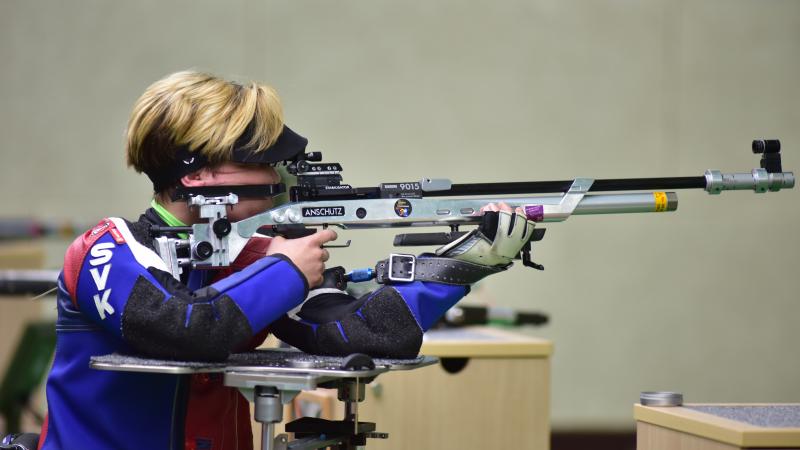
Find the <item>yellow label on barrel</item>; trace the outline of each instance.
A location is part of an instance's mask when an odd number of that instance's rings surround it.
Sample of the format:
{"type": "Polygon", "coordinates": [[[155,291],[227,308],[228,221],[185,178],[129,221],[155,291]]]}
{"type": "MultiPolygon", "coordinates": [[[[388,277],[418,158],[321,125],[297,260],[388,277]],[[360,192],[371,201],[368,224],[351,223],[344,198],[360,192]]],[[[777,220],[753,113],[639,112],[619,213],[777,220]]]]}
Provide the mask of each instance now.
{"type": "Polygon", "coordinates": [[[667,210],[668,201],[666,192],[654,192],[655,206],[655,212],[663,212],[667,210]]]}

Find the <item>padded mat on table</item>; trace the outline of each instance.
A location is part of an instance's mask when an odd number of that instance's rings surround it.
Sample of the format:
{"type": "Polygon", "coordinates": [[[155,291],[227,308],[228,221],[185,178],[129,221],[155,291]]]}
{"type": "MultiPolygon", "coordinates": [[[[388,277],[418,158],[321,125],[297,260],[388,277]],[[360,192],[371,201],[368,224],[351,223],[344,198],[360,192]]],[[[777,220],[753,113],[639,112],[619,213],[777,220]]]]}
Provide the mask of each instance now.
{"type": "MultiPolygon", "coordinates": [[[[220,369],[233,366],[289,367],[296,367],[302,364],[312,364],[314,368],[323,369],[340,369],[346,357],[312,355],[290,349],[263,349],[250,352],[232,354],[226,362],[179,361],[151,359],[115,353],[91,358],[92,362],[119,365],[172,366],[193,369],[220,369]]],[[[423,362],[423,356],[412,359],[396,359],[372,358],[377,366],[406,365],[414,365],[423,362]]]]}

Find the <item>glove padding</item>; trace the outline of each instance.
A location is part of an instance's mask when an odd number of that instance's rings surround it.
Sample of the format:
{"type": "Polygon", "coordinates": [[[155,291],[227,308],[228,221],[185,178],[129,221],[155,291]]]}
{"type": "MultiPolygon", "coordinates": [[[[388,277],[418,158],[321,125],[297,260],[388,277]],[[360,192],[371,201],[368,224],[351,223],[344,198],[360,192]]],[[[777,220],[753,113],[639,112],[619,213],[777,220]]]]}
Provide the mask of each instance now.
{"type": "Polygon", "coordinates": [[[522,249],[529,241],[534,230],[535,223],[518,214],[501,211],[489,211],[484,213],[480,226],[476,229],[448,244],[436,250],[436,255],[493,267],[509,267],[522,249]]]}
{"type": "Polygon", "coordinates": [[[323,355],[343,356],[354,353],[364,353],[373,357],[396,358],[415,358],[422,343],[422,330],[409,307],[397,291],[390,287],[386,287],[357,299],[342,292],[326,292],[308,299],[297,314],[300,320],[295,320],[285,315],[271,324],[270,329],[281,340],[307,353],[323,355]]]}

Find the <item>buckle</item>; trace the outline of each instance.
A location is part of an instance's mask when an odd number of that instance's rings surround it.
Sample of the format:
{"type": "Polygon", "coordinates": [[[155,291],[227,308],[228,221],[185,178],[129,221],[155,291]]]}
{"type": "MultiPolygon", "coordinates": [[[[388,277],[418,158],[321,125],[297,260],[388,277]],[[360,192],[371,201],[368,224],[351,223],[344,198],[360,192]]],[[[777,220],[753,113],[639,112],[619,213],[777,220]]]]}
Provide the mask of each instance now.
{"type": "Polygon", "coordinates": [[[397,282],[413,282],[415,278],[415,273],[414,275],[416,258],[414,255],[404,254],[393,254],[389,254],[388,263],[387,277],[390,281],[397,282]]]}

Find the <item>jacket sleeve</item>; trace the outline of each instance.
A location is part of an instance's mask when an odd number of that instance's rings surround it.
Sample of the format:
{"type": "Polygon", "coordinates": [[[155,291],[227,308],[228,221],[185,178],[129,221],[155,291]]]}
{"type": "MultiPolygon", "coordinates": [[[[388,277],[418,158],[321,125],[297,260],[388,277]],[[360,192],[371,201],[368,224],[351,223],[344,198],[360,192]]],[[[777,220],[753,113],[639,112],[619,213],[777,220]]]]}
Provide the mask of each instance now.
{"type": "Polygon", "coordinates": [[[113,334],[121,338],[136,352],[145,356],[183,360],[224,360],[232,349],[251,338],[277,318],[300,303],[306,296],[308,289],[305,278],[289,259],[278,255],[262,258],[243,270],[201,289],[192,291],[169,274],[164,263],[154,251],[137,242],[122,219],[111,218],[105,220],[75,241],[67,252],[64,271],[66,287],[75,306],[85,315],[113,334]]]}
{"type": "Polygon", "coordinates": [[[408,284],[382,287],[358,299],[343,292],[330,289],[311,290],[309,298],[297,314],[299,321],[284,315],[269,328],[279,339],[308,353],[342,356],[353,353],[365,353],[374,357],[399,358],[413,358],[417,356],[422,343],[422,335],[451,307],[467,294],[468,287],[416,281],[408,284]]]}

